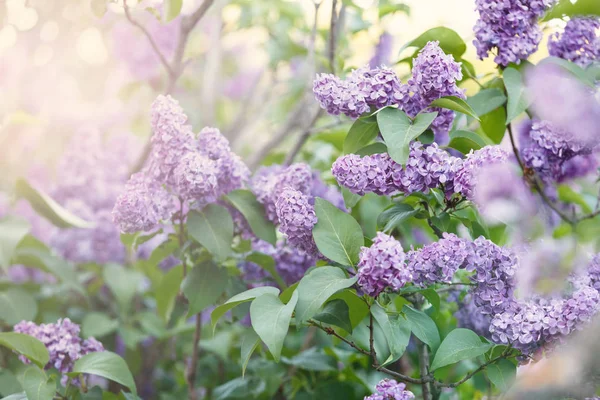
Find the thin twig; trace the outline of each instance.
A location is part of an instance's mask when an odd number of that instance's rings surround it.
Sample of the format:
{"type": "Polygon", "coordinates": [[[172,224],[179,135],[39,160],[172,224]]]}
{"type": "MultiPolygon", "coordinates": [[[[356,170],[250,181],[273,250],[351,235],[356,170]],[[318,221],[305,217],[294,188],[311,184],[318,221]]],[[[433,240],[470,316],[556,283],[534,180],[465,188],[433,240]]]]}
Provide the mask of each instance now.
{"type": "Polygon", "coordinates": [[[310,136],[314,125],[321,116],[323,114],[323,110],[320,108],[318,108],[315,113],[313,117],[309,121],[309,122],[302,132],[296,143],[292,149],[288,154],[284,162],[284,165],[290,165],[303,146],[310,136]]]}
{"type": "Polygon", "coordinates": [[[566,222],[570,224],[574,224],[578,221],[572,219],[557,206],[545,193],[541,182],[535,171],[527,168],[524,164],[521,158],[515,141],[511,123],[509,123],[507,127],[512,148],[516,159],[523,172],[525,177],[530,177],[530,180],[536,190],[544,202],[553,210],[566,222]]]}
{"type": "Polygon", "coordinates": [[[197,367],[199,356],[199,342],[201,337],[202,321],[202,314],[200,311],[196,316],[196,325],[195,329],[193,346],[191,362],[188,371],[187,375],[188,391],[189,400],[197,400],[197,394],[194,388],[197,367]]]}
{"type": "Polygon", "coordinates": [[[129,7],[126,0],[124,0],[123,3],[125,15],[127,19],[131,24],[135,26],[145,35],[154,51],[157,55],[161,63],[167,71],[170,77],[174,76],[174,71],[173,69],[160,49],[147,29],[139,22],[132,17],[130,13],[129,7]]]}
{"type": "Polygon", "coordinates": [[[455,388],[464,383],[473,377],[474,375],[488,367],[489,365],[493,364],[502,359],[506,359],[516,357],[515,355],[509,356],[508,353],[508,347],[501,355],[494,358],[488,361],[481,365],[476,369],[469,373],[457,382],[449,383],[445,383],[437,381],[435,382],[435,386],[440,387],[455,388]]]}
{"type": "Polygon", "coordinates": [[[335,52],[336,48],[337,28],[338,17],[337,12],[337,0],[333,0],[332,3],[331,15],[330,26],[329,45],[328,52],[328,57],[330,69],[332,73],[335,73],[335,52]]]}

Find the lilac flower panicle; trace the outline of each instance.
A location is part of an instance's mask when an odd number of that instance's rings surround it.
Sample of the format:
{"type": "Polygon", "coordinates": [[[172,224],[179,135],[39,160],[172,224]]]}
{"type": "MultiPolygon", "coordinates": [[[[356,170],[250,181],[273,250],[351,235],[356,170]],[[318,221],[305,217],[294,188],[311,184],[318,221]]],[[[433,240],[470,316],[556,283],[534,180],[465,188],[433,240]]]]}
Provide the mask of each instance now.
{"type": "Polygon", "coordinates": [[[450,195],[453,193],[454,181],[455,175],[462,165],[462,161],[456,157],[451,156],[448,152],[439,148],[436,142],[428,146],[424,146],[419,142],[411,143],[408,160],[404,169],[400,168],[398,164],[393,167],[392,178],[396,186],[403,192],[408,194],[416,192],[422,192],[426,193],[430,189],[439,187],[443,185],[446,192],[450,195]]]}
{"type": "MultiPolygon", "coordinates": [[[[59,319],[56,323],[36,325],[35,323],[27,321],[23,321],[14,326],[14,332],[26,334],[36,338],[42,342],[47,348],[50,358],[48,363],[45,367],[46,370],[53,367],[63,374],[65,374],[72,371],[75,361],[88,353],[104,351],[103,345],[95,339],[91,337],[86,340],[82,340],[79,336],[80,332],[80,327],[76,324],[72,323],[69,318],[59,319]]],[[[31,362],[24,356],[19,356],[22,362],[28,364],[31,362]]],[[[67,375],[63,375],[61,382],[65,384],[68,378],[67,375]]]]}
{"type": "Polygon", "coordinates": [[[219,170],[216,163],[208,157],[196,152],[191,152],[184,155],[181,159],[174,172],[174,176],[176,183],[177,192],[183,199],[190,200],[198,200],[203,205],[216,201],[219,195],[218,188],[218,178],[219,170]]]}
{"type": "Polygon", "coordinates": [[[439,41],[429,41],[423,48],[413,62],[412,76],[408,83],[412,92],[419,94],[422,100],[428,103],[445,96],[454,96],[465,98],[464,90],[459,89],[456,83],[462,79],[461,63],[455,61],[453,56],[445,54],[439,45],[439,41]]]}
{"type": "Polygon", "coordinates": [[[297,190],[289,188],[284,190],[277,200],[276,205],[276,212],[280,225],[279,230],[285,235],[290,246],[297,248],[309,254],[314,255],[318,254],[318,250],[312,236],[312,229],[317,222],[317,218],[313,206],[309,204],[309,200],[308,196],[297,190]]]}
{"type": "Polygon", "coordinates": [[[600,58],[600,18],[594,17],[573,17],[568,21],[564,30],[561,34],[557,33],[549,37],[548,48],[550,55],[568,60],[573,62],[584,68],[596,61],[600,58]]]}
{"type": "Polygon", "coordinates": [[[133,233],[141,231],[150,231],[158,227],[160,221],[169,219],[174,209],[173,197],[162,187],[155,182],[150,181],[143,171],[133,175],[127,184],[124,192],[118,197],[113,210],[113,219],[121,231],[127,233],[133,233]]]}
{"type": "Polygon", "coordinates": [[[429,244],[418,250],[411,250],[408,254],[408,268],[411,272],[413,276],[413,284],[424,287],[436,283],[448,283],[452,282],[453,276],[459,268],[465,268],[468,256],[472,253],[472,247],[464,240],[459,238],[453,234],[445,233],[443,238],[436,242],[429,244]]]}
{"type": "Polygon", "coordinates": [[[415,399],[415,395],[410,391],[406,390],[406,385],[403,383],[398,383],[397,381],[390,379],[382,379],[376,386],[376,393],[373,394],[364,398],[364,400],[408,400],[415,399]]]}
{"type": "Polygon", "coordinates": [[[592,259],[588,267],[588,275],[590,279],[590,285],[596,290],[600,291],[600,253],[597,253],[592,259]]]}
{"type": "Polygon", "coordinates": [[[499,65],[506,66],[510,63],[518,64],[536,51],[542,38],[542,33],[538,25],[538,20],[549,6],[553,4],[555,0],[508,0],[504,1],[488,0],[476,0],[476,8],[479,14],[479,19],[474,27],[475,37],[474,44],[480,59],[486,58],[491,51],[495,50],[497,54],[494,60],[499,65]]]}
{"type": "Polygon", "coordinates": [[[400,243],[392,237],[379,231],[370,248],[362,247],[360,254],[358,277],[358,284],[362,291],[372,297],[376,297],[387,288],[394,290],[398,290],[413,279],[411,271],[405,264],[405,260],[406,256],[400,243]]]}
{"type": "Polygon", "coordinates": [[[492,164],[505,162],[508,158],[508,154],[498,146],[487,146],[475,151],[472,150],[466,157],[460,168],[456,173],[454,181],[454,191],[461,194],[472,200],[474,183],[474,178],[477,171],[483,166],[488,166],[492,164]]]}
{"type": "Polygon", "coordinates": [[[343,186],[350,190],[354,194],[362,195],[371,192],[381,195],[385,195],[390,194],[397,189],[393,185],[390,167],[392,161],[387,153],[382,153],[360,157],[359,155],[351,154],[342,156],[335,161],[332,166],[332,173],[339,185],[343,186]]]}
{"type": "Polygon", "coordinates": [[[154,167],[150,170],[155,174],[155,179],[161,183],[166,183],[170,185],[176,185],[173,175],[174,171],[180,160],[187,152],[195,150],[196,145],[191,127],[186,125],[187,117],[178,102],[170,96],[159,95],[152,105],[151,118],[151,125],[153,134],[151,139],[152,145],[152,154],[151,161],[154,167]]]}
{"type": "Polygon", "coordinates": [[[294,189],[305,195],[310,195],[311,190],[313,183],[312,171],[308,165],[303,163],[298,163],[285,167],[278,166],[264,167],[258,170],[251,182],[252,189],[256,196],[258,201],[265,207],[266,218],[275,223],[278,223],[276,207],[276,202],[285,189],[294,189]]]}

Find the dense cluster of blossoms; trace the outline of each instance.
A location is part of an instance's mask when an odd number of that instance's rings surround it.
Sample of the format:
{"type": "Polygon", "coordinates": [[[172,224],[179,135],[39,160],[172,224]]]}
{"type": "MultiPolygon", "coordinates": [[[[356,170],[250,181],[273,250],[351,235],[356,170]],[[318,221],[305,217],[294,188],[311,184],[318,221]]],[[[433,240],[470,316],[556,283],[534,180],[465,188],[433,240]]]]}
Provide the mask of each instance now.
{"type": "Polygon", "coordinates": [[[320,106],[332,115],[344,114],[351,118],[357,118],[364,113],[390,105],[395,105],[412,117],[423,111],[437,111],[438,115],[432,124],[432,129],[439,140],[444,140],[444,136],[449,132],[454,118],[454,111],[436,108],[429,109],[430,102],[445,96],[457,96],[465,99],[464,91],[458,88],[457,84],[462,78],[461,65],[455,61],[452,55],[446,55],[439,46],[437,40],[427,43],[414,60],[412,76],[404,85],[394,72],[385,66],[375,67],[364,67],[354,71],[344,80],[330,74],[319,74],[314,82],[313,91],[320,106]]]}
{"type": "Polygon", "coordinates": [[[506,66],[511,63],[518,64],[536,51],[543,35],[538,25],[538,20],[549,6],[553,4],[556,0],[507,0],[503,1],[491,0],[476,0],[476,8],[480,17],[474,28],[475,36],[474,44],[477,50],[478,56],[482,59],[486,58],[491,50],[496,50],[495,62],[500,65],[506,66]]]}
{"type": "Polygon", "coordinates": [[[398,383],[397,381],[390,379],[382,379],[376,386],[376,393],[373,394],[364,398],[364,400],[408,400],[415,399],[415,395],[410,391],[406,390],[406,385],[403,383],[398,383]]]}
{"type": "MultiPolygon", "coordinates": [[[[277,272],[286,283],[290,285],[300,280],[308,269],[315,265],[316,259],[313,255],[308,254],[290,246],[283,240],[278,241],[276,246],[261,240],[252,240],[252,251],[262,253],[271,256],[275,262],[275,268],[277,272]]],[[[245,261],[239,265],[245,281],[253,286],[268,285],[276,286],[274,280],[265,269],[258,265],[249,261],[245,261]]]]}
{"type": "MultiPolygon", "coordinates": [[[[48,369],[53,367],[63,374],[61,381],[64,385],[68,379],[67,373],[71,372],[75,361],[87,354],[93,352],[100,352],[104,351],[104,346],[93,337],[83,340],[79,337],[80,331],[80,327],[66,318],[60,319],[55,323],[38,325],[32,322],[27,321],[23,321],[14,326],[14,332],[30,335],[41,341],[47,348],[50,358],[48,364],[44,367],[48,369]]],[[[29,364],[31,362],[24,356],[18,357],[25,363],[29,364]]]]}
{"type": "Polygon", "coordinates": [[[306,253],[314,255],[318,254],[318,250],[312,236],[312,229],[317,222],[317,218],[313,207],[309,202],[309,197],[297,190],[287,188],[282,192],[276,203],[276,212],[280,224],[279,231],[285,235],[290,245],[306,253]]]}
{"type": "Polygon", "coordinates": [[[497,146],[488,146],[468,154],[465,160],[453,156],[435,144],[425,146],[416,141],[411,144],[408,160],[405,168],[391,159],[388,154],[376,154],[362,157],[352,154],[342,156],[335,161],[332,166],[332,174],[340,185],[349,189],[352,193],[363,195],[369,192],[384,195],[400,192],[407,194],[415,192],[425,192],[433,188],[443,188],[448,197],[455,193],[460,193],[468,198],[472,198],[475,173],[481,166],[504,162],[508,159],[508,154],[497,146]]]}
{"type": "Polygon", "coordinates": [[[549,38],[548,46],[549,54],[553,56],[565,59],[575,63],[582,67],[586,67],[590,64],[600,59],[600,19],[596,17],[575,17],[567,22],[564,32],[560,33],[556,33],[549,38]]]}
{"type": "Polygon", "coordinates": [[[371,246],[362,248],[360,255],[358,278],[358,285],[361,287],[362,291],[370,296],[375,297],[387,288],[398,290],[413,279],[410,269],[407,268],[404,263],[406,257],[401,244],[392,237],[379,231],[371,246]]]}
{"type": "Polygon", "coordinates": [[[113,220],[122,231],[127,233],[154,230],[162,220],[167,220],[176,209],[176,199],[186,200],[188,206],[199,208],[216,201],[223,195],[242,187],[249,178],[250,171],[236,154],[231,151],[228,141],[216,128],[204,127],[196,138],[190,125],[186,124],[187,118],[177,101],[170,97],[160,95],[152,105],[151,122],[153,135],[151,139],[152,149],[148,163],[143,170],[130,178],[125,190],[117,199],[113,211],[113,220]]]}
{"type": "Polygon", "coordinates": [[[546,121],[534,120],[525,124],[521,127],[520,138],[521,157],[526,166],[535,170],[542,180],[547,183],[552,183],[582,176],[595,170],[597,164],[595,156],[592,152],[598,144],[598,140],[590,141],[580,139],[569,132],[561,129],[546,121]]]}
{"type": "Polygon", "coordinates": [[[445,233],[443,238],[418,250],[413,250],[405,255],[399,242],[386,235],[376,237],[372,248],[362,248],[358,285],[365,293],[375,296],[388,288],[396,290],[409,281],[418,286],[426,286],[437,283],[450,283],[459,268],[472,273],[470,279],[473,285],[468,294],[471,307],[457,316],[481,331],[485,322],[489,320],[488,331],[493,341],[503,344],[511,344],[526,355],[530,355],[540,348],[551,349],[553,345],[591,319],[600,308],[600,295],[595,287],[597,286],[599,256],[594,257],[585,275],[576,275],[571,278],[573,290],[561,296],[544,297],[533,295],[521,299],[515,297],[516,281],[515,276],[518,264],[518,257],[508,249],[501,247],[482,237],[473,241],[460,238],[453,234],[445,233]],[[471,321],[474,312],[481,315],[476,325],[471,321]]]}
{"type": "MultiPolygon", "coordinates": [[[[251,188],[259,202],[264,206],[267,219],[279,226],[279,231],[286,236],[288,244],[304,253],[314,256],[319,254],[312,236],[312,229],[317,221],[314,209],[314,199],[319,196],[341,209],[345,209],[343,197],[338,189],[323,182],[315,171],[312,171],[308,165],[303,163],[297,163],[286,167],[277,165],[260,168],[253,177],[250,183],[251,188]]],[[[244,227],[243,217],[241,217],[238,226],[244,227]]]]}

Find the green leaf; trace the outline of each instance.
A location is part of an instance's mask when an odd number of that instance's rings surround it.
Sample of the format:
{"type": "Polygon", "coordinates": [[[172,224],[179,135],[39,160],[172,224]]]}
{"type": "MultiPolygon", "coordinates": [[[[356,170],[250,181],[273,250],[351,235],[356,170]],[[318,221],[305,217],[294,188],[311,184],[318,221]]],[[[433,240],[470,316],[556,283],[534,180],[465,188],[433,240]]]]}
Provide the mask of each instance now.
{"type": "Polygon", "coordinates": [[[131,306],[132,300],[143,280],[143,275],[135,270],[129,269],[117,264],[107,264],[103,270],[103,277],[106,284],[112,292],[119,305],[119,308],[123,314],[127,313],[131,306]]]}
{"type": "Polygon", "coordinates": [[[264,207],[256,199],[255,195],[250,190],[234,190],[223,197],[236,208],[244,217],[250,226],[253,233],[259,238],[275,245],[277,240],[275,226],[265,218],[265,214],[264,207]]]}
{"type": "Polygon", "coordinates": [[[219,261],[223,261],[230,255],[232,251],[231,247],[233,239],[234,230],[233,221],[228,211],[225,207],[215,204],[210,204],[200,211],[192,211],[188,214],[187,223],[188,231],[191,237],[203,246],[219,261]]]}
{"type": "Polygon", "coordinates": [[[288,303],[284,305],[277,295],[267,293],[258,297],[251,303],[250,310],[250,314],[253,328],[258,335],[268,348],[277,363],[279,361],[284,340],[287,334],[292,315],[298,299],[298,293],[296,290],[288,303]]]}
{"type": "Polygon", "coordinates": [[[177,265],[169,270],[167,273],[163,275],[155,291],[156,309],[158,314],[165,322],[169,321],[175,305],[176,300],[183,278],[183,265],[177,265]]]}
{"type": "Polygon", "coordinates": [[[433,143],[435,139],[435,135],[431,129],[427,129],[426,131],[417,138],[417,140],[423,144],[429,144],[433,143]]]}
{"type": "Polygon", "coordinates": [[[409,342],[411,330],[409,322],[404,317],[396,315],[388,315],[384,309],[376,303],[371,308],[371,313],[381,328],[386,338],[390,352],[391,353],[387,360],[383,363],[384,366],[398,360],[404,353],[409,342]]]}
{"type": "Polygon", "coordinates": [[[493,346],[488,343],[483,343],[478,335],[469,329],[458,328],[449,333],[439,347],[431,366],[431,370],[435,370],[448,365],[456,363],[460,361],[476,357],[485,353],[493,346]]]}
{"type": "Polygon", "coordinates": [[[411,206],[405,203],[401,203],[392,206],[384,211],[378,216],[377,220],[377,224],[379,227],[383,227],[383,231],[387,233],[391,232],[395,229],[399,228],[401,224],[418,213],[418,210],[416,210],[411,206]]]}
{"type": "Polygon", "coordinates": [[[339,292],[333,295],[330,300],[340,299],[346,302],[348,306],[349,310],[349,317],[351,324],[353,328],[360,324],[369,313],[369,308],[365,302],[361,297],[357,295],[356,291],[351,289],[347,289],[339,292]]]}
{"type": "Polygon", "coordinates": [[[570,186],[566,185],[559,185],[558,192],[559,200],[566,203],[576,204],[580,206],[585,213],[592,213],[592,208],[587,203],[581,194],[574,191],[570,186]]]}
{"type": "Polygon", "coordinates": [[[117,330],[119,323],[117,320],[113,319],[106,314],[101,312],[91,312],[86,314],[82,322],[82,336],[100,338],[112,333],[117,330]]]}
{"type": "Polygon", "coordinates": [[[362,196],[353,193],[347,188],[346,187],[342,187],[341,189],[344,200],[344,203],[347,209],[351,209],[361,200],[362,196]]]}
{"type": "Polygon", "coordinates": [[[369,155],[387,153],[387,147],[384,143],[380,142],[376,142],[368,145],[356,151],[355,154],[359,155],[362,157],[369,155]]]}
{"type": "Polygon", "coordinates": [[[369,117],[367,118],[360,118],[355,121],[349,131],[344,142],[344,154],[355,153],[355,152],[371,143],[377,136],[379,131],[376,117],[369,117]]]}
{"type": "Polygon", "coordinates": [[[379,15],[379,19],[387,15],[394,14],[398,12],[402,12],[408,16],[410,16],[410,8],[407,4],[401,3],[397,4],[393,4],[387,3],[389,4],[382,4],[378,7],[379,15]]]}
{"type": "Polygon", "coordinates": [[[9,289],[0,293],[0,320],[1,320],[12,326],[24,320],[29,321],[34,320],[38,311],[38,307],[36,301],[29,293],[17,288],[9,288],[9,289]]]}
{"type": "Polygon", "coordinates": [[[258,252],[254,252],[247,256],[246,259],[248,261],[257,264],[270,274],[280,288],[284,291],[287,287],[287,285],[276,270],[275,261],[272,257],[266,254],[258,252]]]}
{"type": "Polygon", "coordinates": [[[470,116],[477,120],[479,120],[478,116],[468,103],[464,100],[458,97],[454,96],[446,96],[433,101],[431,104],[432,107],[439,107],[459,112],[466,115],[470,116]]]}
{"type": "Polygon", "coordinates": [[[187,276],[184,280],[181,287],[184,294],[189,302],[189,306],[188,317],[198,313],[214,303],[223,293],[228,282],[228,275],[225,268],[221,268],[211,260],[196,266],[189,271],[187,276]]]}
{"type": "Polygon", "coordinates": [[[409,306],[405,306],[403,310],[410,325],[412,333],[423,342],[425,343],[435,352],[440,344],[440,340],[439,333],[434,321],[426,314],[409,306]]]}
{"type": "Polygon", "coordinates": [[[7,269],[11,264],[11,260],[20,241],[26,236],[30,229],[29,223],[23,219],[8,216],[0,221],[0,266],[7,269]]]}
{"type": "Polygon", "coordinates": [[[28,400],[28,398],[25,392],[20,392],[22,393],[15,393],[1,399],[2,400],[28,400]]]}
{"type": "Polygon", "coordinates": [[[596,0],[578,0],[574,3],[570,0],[560,0],[555,6],[550,9],[544,17],[542,21],[548,21],[555,18],[561,18],[564,16],[572,17],[573,16],[593,15],[600,16],[600,3],[596,0]]]}
{"type": "Polygon", "coordinates": [[[314,269],[302,278],[296,290],[299,296],[298,303],[296,309],[296,319],[299,323],[303,323],[314,316],[325,302],[335,293],[351,286],[356,282],[357,277],[347,278],[343,270],[337,267],[326,266],[314,269]]]}
{"type": "Polygon", "coordinates": [[[71,213],[60,205],[48,195],[41,191],[34,188],[25,179],[18,179],[15,188],[16,194],[19,198],[23,198],[27,200],[35,211],[59,228],[69,228],[73,227],[80,228],[91,228],[95,225],[90,222],[86,221],[71,213]]]}
{"type": "Polygon", "coordinates": [[[495,144],[499,144],[501,143],[506,131],[506,112],[504,107],[499,107],[493,111],[482,116],[481,119],[481,128],[487,137],[495,144]]]}
{"type": "Polygon", "coordinates": [[[21,380],[22,380],[22,385],[28,400],[52,400],[56,392],[56,383],[53,379],[49,379],[44,371],[36,366],[30,366],[24,370],[21,380]]]}
{"type": "Polygon", "coordinates": [[[133,394],[137,396],[137,389],[133,377],[125,360],[115,353],[106,351],[100,352],[93,352],[86,355],[75,361],[72,373],[68,374],[90,374],[102,377],[120,384],[129,389],[133,394]]]}
{"type": "Polygon", "coordinates": [[[179,16],[179,15],[181,11],[183,0],[167,0],[165,1],[166,9],[166,21],[168,22],[179,16]]]}
{"type": "Polygon", "coordinates": [[[483,89],[473,96],[468,98],[467,102],[472,108],[477,115],[482,116],[489,113],[498,108],[504,105],[507,99],[503,92],[496,88],[492,88],[488,89],[483,89]]]}
{"type": "Polygon", "coordinates": [[[430,288],[431,289],[426,289],[421,291],[421,294],[427,299],[434,309],[438,310],[439,311],[440,310],[440,306],[441,300],[439,295],[435,290],[430,288]]]}
{"type": "Polygon", "coordinates": [[[526,110],[529,105],[529,101],[526,96],[525,87],[521,73],[516,68],[509,67],[504,70],[503,75],[505,86],[508,97],[506,125],[512,121],[523,112],[526,110]]]}
{"type": "Polygon", "coordinates": [[[41,368],[45,367],[49,360],[49,354],[44,344],[35,338],[31,336],[24,334],[12,332],[0,332],[0,345],[5,347],[27,357],[28,359],[41,368]]]}
{"type": "Polygon", "coordinates": [[[255,298],[264,294],[269,294],[279,295],[279,289],[271,286],[264,286],[251,289],[238,294],[234,296],[228,300],[223,304],[215,308],[211,314],[211,324],[214,330],[219,319],[231,309],[235,307],[240,304],[254,300],[255,298]]]}
{"type": "Polygon", "coordinates": [[[405,48],[412,47],[423,48],[429,41],[439,41],[440,48],[447,54],[451,54],[456,58],[460,58],[465,53],[467,46],[460,36],[455,31],[445,27],[436,27],[425,32],[415,39],[404,45],[400,51],[401,53],[405,48]]]}
{"type": "Polygon", "coordinates": [[[472,150],[477,150],[487,145],[484,139],[476,133],[464,130],[459,130],[450,132],[450,141],[448,146],[457,150],[464,154],[468,154],[472,150]]]}
{"type": "Polygon", "coordinates": [[[241,337],[241,350],[242,372],[242,376],[245,376],[245,372],[250,359],[253,353],[256,349],[260,343],[260,339],[254,330],[250,329],[241,337]]]}
{"type": "Polygon", "coordinates": [[[513,383],[516,378],[516,365],[509,361],[510,360],[502,359],[490,365],[486,369],[487,375],[489,379],[501,392],[505,392],[511,387],[513,383]]]}
{"type": "Polygon", "coordinates": [[[382,135],[388,148],[388,152],[391,158],[398,163],[404,165],[408,159],[410,142],[414,140],[426,130],[431,124],[437,115],[437,112],[431,113],[421,113],[417,115],[413,121],[401,110],[394,108],[384,108],[377,115],[378,124],[382,135]]]}
{"type": "Polygon", "coordinates": [[[314,320],[322,322],[342,328],[348,333],[352,333],[352,325],[350,319],[349,308],[346,302],[340,299],[335,299],[330,301],[324,306],[322,311],[313,317],[314,320]]]}
{"type": "Polygon", "coordinates": [[[326,257],[341,264],[354,266],[358,261],[360,247],[364,245],[364,239],[362,229],[356,220],[349,214],[345,213],[329,202],[321,198],[315,198],[315,210],[318,221],[313,229],[313,236],[316,244],[320,252],[326,257]]]}
{"type": "Polygon", "coordinates": [[[334,371],[338,369],[334,358],[326,354],[322,353],[322,351],[315,348],[311,348],[289,359],[282,356],[282,361],[288,365],[292,365],[305,370],[312,371],[334,371]]]}

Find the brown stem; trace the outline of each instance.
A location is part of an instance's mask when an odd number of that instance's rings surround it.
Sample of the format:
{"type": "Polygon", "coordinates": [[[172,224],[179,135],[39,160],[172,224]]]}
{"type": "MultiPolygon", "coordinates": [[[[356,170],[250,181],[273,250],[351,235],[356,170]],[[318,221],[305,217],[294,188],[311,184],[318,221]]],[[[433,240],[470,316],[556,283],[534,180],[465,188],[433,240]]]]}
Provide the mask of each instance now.
{"type": "Polygon", "coordinates": [[[197,400],[197,394],[194,387],[199,356],[199,342],[201,337],[202,321],[202,312],[196,314],[196,325],[195,329],[193,346],[191,362],[186,376],[188,385],[188,394],[189,400],[197,400]]]}
{"type": "Polygon", "coordinates": [[[132,17],[130,13],[129,7],[126,0],[123,3],[125,15],[127,19],[131,24],[135,26],[145,35],[154,51],[157,55],[161,63],[167,71],[170,77],[174,76],[174,71],[162,52],[147,29],[139,22],[132,17]]]}
{"type": "Polygon", "coordinates": [[[572,219],[558,207],[558,205],[551,200],[546,194],[543,189],[543,185],[535,171],[526,168],[521,158],[515,141],[511,123],[509,123],[507,127],[512,148],[516,159],[523,172],[524,176],[526,177],[530,176],[530,180],[536,190],[544,202],[566,222],[570,224],[575,224],[577,221],[572,219]]]}
{"type": "Polygon", "coordinates": [[[328,56],[329,66],[332,73],[335,73],[335,52],[337,32],[337,24],[338,20],[337,9],[337,0],[333,0],[332,3],[330,27],[329,43],[328,48],[328,56]]]}
{"type": "MultiPolygon", "coordinates": [[[[429,364],[430,366],[429,355],[427,345],[418,339],[416,339],[418,348],[420,374],[422,378],[429,377],[429,364]]],[[[430,379],[426,379],[422,384],[422,396],[424,400],[432,400],[432,395],[429,380],[430,379]]]]}
{"type": "Polygon", "coordinates": [[[440,387],[455,388],[464,383],[473,377],[474,375],[483,370],[488,366],[497,362],[502,359],[507,359],[515,356],[508,356],[506,350],[504,353],[488,361],[481,365],[476,369],[468,374],[457,382],[449,383],[444,383],[437,381],[435,382],[435,386],[440,387]]]}

